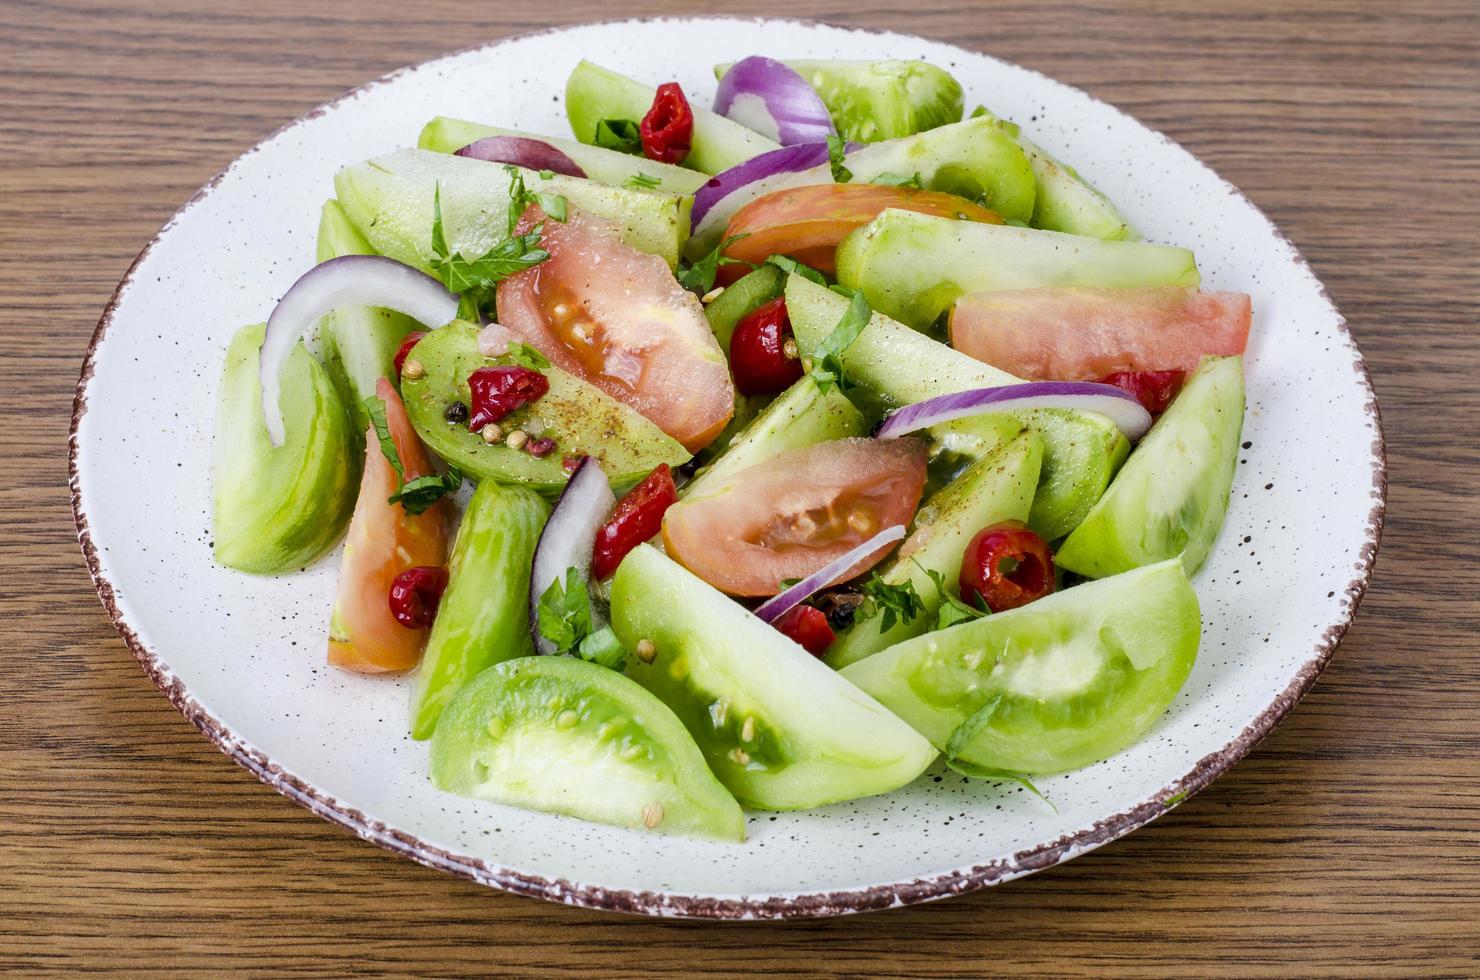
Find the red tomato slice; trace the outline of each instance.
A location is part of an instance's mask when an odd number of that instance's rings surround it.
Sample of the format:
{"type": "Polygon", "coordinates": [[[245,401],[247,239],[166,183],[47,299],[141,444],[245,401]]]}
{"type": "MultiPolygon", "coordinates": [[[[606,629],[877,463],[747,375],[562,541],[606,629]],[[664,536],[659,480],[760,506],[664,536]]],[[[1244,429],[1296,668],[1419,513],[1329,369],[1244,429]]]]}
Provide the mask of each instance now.
{"type": "MultiPolygon", "coordinates": [[[[809,576],[885,528],[911,522],[926,480],[926,453],[922,443],[909,439],[882,441],[866,438],[852,438],[793,449],[733,475],[698,497],[691,497],[669,508],[663,521],[663,538],[668,555],[717,588],[737,596],[770,596],[780,591],[782,581],[809,576]]],[[[832,584],[850,579],[874,566],[893,547],[892,543],[840,576],[832,584]]]]}
{"type": "MultiPolygon", "coordinates": [[[[357,502],[348,530],[330,628],[328,663],[351,671],[373,673],[408,670],[418,664],[428,630],[407,628],[398,622],[390,609],[390,587],[400,573],[417,566],[441,566],[447,561],[447,504],[441,500],[419,515],[408,514],[399,503],[387,503],[398,488],[398,479],[382,450],[373,427],[368,429],[364,468],[357,502]]],[[[408,480],[434,473],[428,454],[414,430],[397,393],[388,380],[380,378],[376,392],[385,403],[387,425],[408,480]]]]}
{"type": "Polygon", "coordinates": [[[538,207],[530,207],[519,224],[519,233],[527,233],[536,221],[544,221],[541,244],[551,255],[546,261],[500,282],[497,289],[498,320],[561,368],[580,377],[644,415],[693,453],[709,443],[722,431],[733,413],[735,395],[725,356],[714,337],[698,299],[679,284],[661,258],[640,252],[622,242],[611,224],[571,211],[567,222],[547,221],[538,207]]]}
{"type": "Polygon", "coordinates": [[[1096,380],[1123,371],[1193,371],[1204,355],[1230,355],[1244,352],[1251,324],[1251,297],[1242,293],[1206,292],[1180,287],[1101,289],[1051,287],[975,294],[958,298],[950,316],[950,343],[962,352],[1015,375],[1032,380],[1096,380]]]}
{"type": "MultiPolygon", "coordinates": [[[[726,248],[724,255],[758,264],[773,254],[787,255],[832,276],[835,272],[835,253],[838,243],[852,231],[865,224],[889,207],[932,215],[1001,224],[1001,216],[962,197],[939,192],[864,183],[831,183],[789,188],[766,194],[745,205],[731,217],[724,236],[747,235],[726,248]]],[[[749,270],[743,264],[720,265],[717,281],[729,285],[749,270]]]]}

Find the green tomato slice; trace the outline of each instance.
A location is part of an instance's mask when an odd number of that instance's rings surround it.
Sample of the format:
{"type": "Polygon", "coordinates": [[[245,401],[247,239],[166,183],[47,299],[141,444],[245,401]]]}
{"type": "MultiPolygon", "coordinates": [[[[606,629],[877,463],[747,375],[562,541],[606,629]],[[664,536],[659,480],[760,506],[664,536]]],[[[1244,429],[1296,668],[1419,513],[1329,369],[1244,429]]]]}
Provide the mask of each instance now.
{"type": "Polygon", "coordinates": [[[1039,774],[1075,769],[1109,756],[1132,744],[1162,715],[1184,683],[1194,663],[1200,639],[1199,601],[1176,559],[1065,590],[1019,608],[909,640],[845,668],[841,675],[872,695],[957,760],[984,768],[1039,774]]]}
{"type": "Polygon", "coordinates": [[[471,797],[628,828],[733,841],[744,840],[744,816],[739,806],[709,770],[700,751],[671,710],[636,683],[614,671],[575,658],[552,656],[516,658],[490,667],[465,686],[443,712],[431,745],[431,779],[439,789],[471,797]]]}

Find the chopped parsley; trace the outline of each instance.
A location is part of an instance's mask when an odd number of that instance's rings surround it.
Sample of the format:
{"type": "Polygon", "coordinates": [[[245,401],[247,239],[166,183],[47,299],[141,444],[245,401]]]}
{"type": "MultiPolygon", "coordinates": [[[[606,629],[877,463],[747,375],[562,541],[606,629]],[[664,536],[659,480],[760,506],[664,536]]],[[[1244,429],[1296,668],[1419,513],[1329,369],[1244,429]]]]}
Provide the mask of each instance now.
{"type": "Polygon", "coordinates": [[[872,310],[867,300],[860,291],[852,294],[848,308],[836,327],[817,347],[809,376],[822,392],[826,393],[833,385],[844,391],[853,386],[844,376],[842,356],[847,349],[854,342],[870,322],[872,310]]]}
{"type": "Polygon", "coordinates": [[[847,143],[843,138],[835,134],[829,134],[828,139],[829,162],[833,179],[837,183],[845,183],[852,180],[853,174],[844,164],[847,143]]]}
{"type": "Polygon", "coordinates": [[[943,575],[937,571],[926,568],[915,559],[911,557],[916,566],[930,578],[941,600],[933,630],[940,630],[989,615],[983,602],[981,609],[975,608],[956,596],[946,588],[943,575]]]}
{"type": "Polygon", "coordinates": [[[897,621],[907,625],[924,613],[924,604],[914,587],[913,582],[907,579],[899,585],[890,585],[877,572],[859,588],[866,596],[861,613],[866,618],[881,616],[880,632],[889,632],[897,621]]]}
{"type": "Polygon", "coordinates": [[[916,171],[911,175],[907,176],[887,171],[877,175],[868,182],[872,184],[917,189],[924,189],[920,173],[916,171]]]}
{"type": "Polygon", "coordinates": [[[642,148],[640,130],[637,122],[629,119],[602,119],[596,125],[593,142],[595,146],[631,154],[641,154],[642,148]]]}
{"type": "Polygon", "coordinates": [[[679,273],[677,281],[687,289],[702,294],[708,293],[712,288],[720,265],[735,264],[748,264],[740,260],[721,255],[723,251],[732,244],[747,236],[745,233],[727,238],[706,255],[679,273]]]}
{"type": "Polygon", "coordinates": [[[829,286],[826,277],[818,270],[785,255],[773,254],[766,259],[764,264],[771,265],[788,273],[798,275],[821,286],[829,286]]]}
{"type": "Polygon", "coordinates": [[[382,453],[395,472],[399,487],[388,499],[387,503],[399,503],[408,514],[416,515],[424,512],[442,497],[457,490],[461,485],[463,478],[461,471],[455,466],[449,466],[446,475],[429,475],[406,481],[404,466],[389,430],[384,402],[378,396],[369,396],[362,402],[362,406],[372,422],[382,453]]]}
{"type": "Polygon", "coordinates": [[[547,370],[552,366],[550,361],[539,351],[527,343],[514,341],[509,344],[505,356],[513,363],[533,370],[542,372],[547,370]]]}
{"type": "Polygon", "coordinates": [[[951,733],[943,750],[944,761],[948,767],[964,776],[977,779],[1016,782],[1042,800],[1057,812],[1057,808],[1031,781],[1027,774],[1011,770],[981,766],[962,759],[961,755],[987,726],[1004,698],[1004,694],[999,691],[976,710],[951,733]]]}
{"type": "Polygon", "coordinates": [[[662,182],[660,178],[641,173],[634,173],[623,181],[623,186],[628,188],[649,190],[658,188],[662,182]]]}
{"type": "Polygon", "coordinates": [[[625,651],[609,625],[594,629],[589,595],[585,578],[577,568],[569,567],[564,578],[553,581],[540,598],[538,612],[538,627],[541,635],[555,645],[557,653],[573,655],[609,668],[618,667],[625,656],[625,651]]]}

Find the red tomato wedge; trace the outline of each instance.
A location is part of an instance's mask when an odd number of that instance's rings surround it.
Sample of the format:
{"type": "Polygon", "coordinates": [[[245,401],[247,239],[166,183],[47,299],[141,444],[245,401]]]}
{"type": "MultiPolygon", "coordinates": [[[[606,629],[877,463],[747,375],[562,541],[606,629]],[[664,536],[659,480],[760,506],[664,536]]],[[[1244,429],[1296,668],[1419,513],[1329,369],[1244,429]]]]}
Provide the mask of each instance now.
{"type": "MultiPolygon", "coordinates": [[[[328,663],[363,674],[410,670],[419,662],[428,630],[406,628],[395,619],[390,606],[390,589],[398,574],[416,566],[441,566],[447,561],[448,515],[445,500],[417,515],[408,514],[400,504],[387,502],[400,485],[372,427],[367,430],[365,463],[356,506],[348,530],[330,628],[328,663]]],[[[399,396],[387,379],[379,379],[376,392],[385,404],[387,425],[408,480],[434,473],[428,454],[412,427],[399,396]]]]}
{"type": "Polygon", "coordinates": [[[1245,293],[1206,292],[1180,287],[1104,289],[1050,287],[965,295],[956,301],[949,322],[951,344],[963,353],[1015,375],[1032,380],[1095,380],[1120,371],[1194,371],[1203,355],[1240,355],[1245,349],[1251,324],[1251,300],[1245,293]]]}
{"type": "MultiPolygon", "coordinates": [[[[748,203],[732,216],[724,236],[747,235],[724,250],[726,256],[758,264],[773,254],[787,255],[830,275],[835,274],[835,250],[840,241],[855,229],[869,222],[885,209],[894,208],[938,216],[1001,224],[1001,216],[962,197],[940,192],[866,183],[807,185],[775,191],[748,203]]],[[[721,264],[716,281],[726,285],[738,279],[748,270],[743,264],[721,264]]]]}
{"type": "MultiPolygon", "coordinates": [[[[663,520],[663,540],[669,556],[712,585],[735,596],[770,596],[780,591],[783,580],[806,578],[887,527],[910,524],[927,480],[925,446],[913,439],[881,441],[867,438],[851,438],[792,449],[724,479],[701,496],[685,499],[669,508],[663,520]]],[[[892,542],[829,584],[845,581],[871,568],[893,547],[892,542]]]]}
{"type": "Polygon", "coordinates": [[[496,299],[500,323],[541,352],[557,366],[585,380],[641,413],[692,453],[705,446],[723,430],[733,413],[735,395],[726,360],[708,324],[699,300],[679,284],[661,258],[640,252],[623,243],[610,223],[571,210],[567,222],[547,221],[538,207],[530,207],[518,226],[521,235],[543,220],[541,246],[551,254],[547,261],[499,282],[496,299]]]}

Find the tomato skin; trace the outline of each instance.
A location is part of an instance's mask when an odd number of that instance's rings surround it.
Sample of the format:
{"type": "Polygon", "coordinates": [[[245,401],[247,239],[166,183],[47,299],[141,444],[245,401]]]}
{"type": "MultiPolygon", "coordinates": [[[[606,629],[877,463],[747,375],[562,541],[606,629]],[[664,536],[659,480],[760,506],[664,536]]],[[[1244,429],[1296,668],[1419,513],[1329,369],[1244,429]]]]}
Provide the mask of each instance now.
{"type": "MultiPolygon", "coordinates": [[[[926,478],[926,452],[923,443],[909,438],[883,441],[860,437],[825,442],[790,450],[707,485],[701,495],[687,497],[669,509],[663,520],[663,539],[669,556],[717,589],[738,596],[770,596],[779,592],[782,580],[808,577],[889,526],[909,524],[918,505],[926,478]]],[[[839,575],[832,584],[850,579],[876,565],[893,547],[891,543],[839,575]]]]}
{"type": "Polygon", "coordinates": [[[736,387],[743,394],[749,396],[780,393],[802,377],[803,370],[793,342],[793,356],[787,357],[786,343],[793,336],[783,296],[778,297],[744,316],[735,327],[730,344],[730,364],[736,387]]]}
{"type": "Polygon", "coordinates": [[[784,614],[772,624],[776,629],[796,642],[819,659],[836,637],[825,614],[819,609],[803,604],[795,607],[784,614]]]}
{"type": "Polygon", "coordinates": [[[393,364],[396,377],[399,377],[404,367],[405,362],[410,352],[421,339],[426,335],[426,331],[414,331],[406,336],[404,340],[394,355],[393,364]]]}
{"type": "Polygon", "coordinates": [[[979,599],[994,613],[1023,606],[1054,591],[1054,563],[1046,541],[1017,520],[990,525],[978,532],[967,546],[961,565],[959,587],[962,598],[973,605],[979,599]],[[1013,567],[1004,570],[1003,561],[1012,561],[1013,567]]]}
{"type": "Polygon", "coordinates": [[[425,629],[431,625],[440,601],[449,581],[448,569],[441,566],[416,566],[398,574],[392,583],[388,595],[388,605],[397,622],[407,629],[425,629]]]}
{"type": "Polygon", "coordinates": [[[734,412],[735,392],[725,355],[710,328],[699,299],[678,283],[663,259],[626,246],[612,224],[573,210],[565,223],[546,220],[537,205],[529,207],[517,228],[522,235],[542,221],[541,247],[551,254],[544,262],[500,281],[496,290],[499,322],[519,340],[530,344],[557,367],[589,383],[643,415],[693,453],[707,445],[723,431],[734,412]]]}
{"type": "Polygon", "coordinates": [[[1181,389],[1186,378],[1186,372],[1179,370],[1163,371],[1128,371],[1114,372],[1101,378],[1100,382],[1118,387],[1135,396],[1151,415],[1159,415],[1165,411],[1181,389]]]}
{"type": "Polygon", "coordinates": [[[658,85],[652,106],[640,122],[639,132],[644,154],[650,159],[671,164],[679,164],[688,156],[691,147],[694,119],[690,105],[677,81],[658,85]]]}
{"type": "Polygon", "coordinates": [[[485,425],[498,422],[515,410],[536,401],[549,391],[549,382],[546,376],[537,371],[520,366],[481,367],[471,373],[468,380],[471,396],[471,410],[467,426],[474,431],[481,430],[485,425]]]}
{"type": "Polygon", "coordinates": [[[615,573],[622,560],[633,549],[657,535],[661,529],[663,517],[669,507],[678,502],[678,494],[669,465],[665,463],[658,466],[619,501],[605,524],[597,532],[591,573],[598,579],[604,579],[615,573]]]}
{"type": "MultiPolygon", "coordinates": [[[[757,264],[773,254],[787,255],[832,276],[835,272],[835,253],[838,243],[850,232],[867,223],[888,207],[944,217],[956,217],[988,223],[1002,224],[1001,216],[966,199],[951,194],[885,185],[858,183],[831,183],[788,188],[768,193],[745,205],[732,216],[723,237],[746,235],[725,249],[724,255],[757,264]]],[[[726,286],[748,270],[743,264],[720,265],[716,282],[726,286]]]]}
{"type": "MultiPolygon", "coordinates": [[[[363,673],[403,671],[418,665],[426,635],[425,629],[408,629],[397,621],[387,600],[392,584],[403,571],[418,566],[441,567],[447,560],[449,511],[444,499],[420,514],[411,515],[398,503],[389,503],[387,498],[398,489],[399,482],[372,427],[367,429],[365,458],[359,494],[347,535],[331,620],[327,660],[332,666],[363,673]]],[[[377,394],[385,404],[387,425],[408,480],[434,473],[428,453],[412,427],[400,398],[388,379],[382,378],[377,385],[377,394]]]]}

